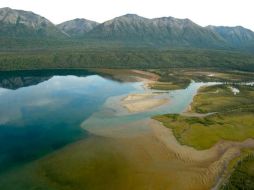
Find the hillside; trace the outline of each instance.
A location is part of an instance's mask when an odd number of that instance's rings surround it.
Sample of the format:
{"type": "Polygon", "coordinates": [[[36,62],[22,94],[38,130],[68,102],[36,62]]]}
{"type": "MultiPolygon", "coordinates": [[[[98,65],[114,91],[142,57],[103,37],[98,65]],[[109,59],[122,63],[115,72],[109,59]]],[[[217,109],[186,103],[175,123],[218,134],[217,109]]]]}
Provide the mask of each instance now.
{"type": "Polygon", "coordinates": [[[71,37],[81,37],[83,36],[90,31],[99,24],[99,23],[92,21],[84,19],[76,19],[68,21],[62,23],[56,26],[62,31],[63,31],[71,37]]]}
{"type": "Polygon", "coordinates": [[[0,37],[11,38],[30,38],[28,39],[35,38],[65,38],[68,37],[51,22],[45,18],[34,13],[20,10],[16,10],[8,8],[1,8],[0,11],[0,37]]]}
{"type": "Polygon", "coordinates": [[[253,32],[250,30],[240,26],[233,27],[219,26],[209,26],[206,28],[208,28],[214,31],[215,32],[229,44],[234,47],[238,47],[238,48],[251,46],[252,45],[254,44],[254,32],[253,32]]]}
{"type": "Polygon", "coordinates": [[[8,8],[2,8],[0,11],[0,44],[2,50],[19,49],[43,49],[54,48],[79,47],[118,47],[161,48],[186,48],[191,49],[195,48],[223,50],[232,50],[254,52],[254,32],[241,26],[233,27],[220,27],[212,26],[204,27],[200,26],[188,19],[179,19],[171,17],[166,17],[150,19],[134,14],[127,14],[110,20],[100,24],[94,21],[83,19],[76,19],[64,22],[58,25],[55,25],[45,18],[34,13],[20,10],[16,10],[8,8]]]}
{"type": "Polygon", "coordinates": [[[89,32],[85,37],[89,39],[101,39],[111,41],[117,41],[139,43],[144,43],[163,46],[172,47],[201,47],[210,48],[208,47],[220,48],[226,46],[224,39],[220,38],[216,33],[206,28],[204,28],[194,23],[188,19],[176,19],[172,17],[168,17],[153,19],[149,19],[141,17],[137,15],[129,14],[116,18],[99,25],[89,32]]]}

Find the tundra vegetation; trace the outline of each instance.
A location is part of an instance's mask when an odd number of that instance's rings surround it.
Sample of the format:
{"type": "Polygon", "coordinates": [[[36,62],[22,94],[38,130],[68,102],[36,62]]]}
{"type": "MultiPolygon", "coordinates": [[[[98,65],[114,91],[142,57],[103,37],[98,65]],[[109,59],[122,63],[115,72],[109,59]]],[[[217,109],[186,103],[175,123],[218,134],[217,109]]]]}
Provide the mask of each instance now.
{"type": "MultiPolygon", "coordinates": [[[[166,127],[170,128],[178,141],[182,144],[190,146],[201,150],[210,148],[222,140],[235,141],[243,141],[249,138],[254,138],[254,87],[245,85],[234,85],[233,87],[239,90],[239,92],[235,94],[232,92],[232,84],[224,84],[222,85],[208,86],[202,87],[194,98],[189,111],[189,115],[170,114],[155,116],[153,118],[163,123],[166,127]]],[[[253,185],[254,167],[253,150],[250,150],[250,152],[247,156],[243,156],[240,161],[235,164],[233,168],[232,174],[226,182],[222,185],[221,189],[252,189],[253,185]]]]}

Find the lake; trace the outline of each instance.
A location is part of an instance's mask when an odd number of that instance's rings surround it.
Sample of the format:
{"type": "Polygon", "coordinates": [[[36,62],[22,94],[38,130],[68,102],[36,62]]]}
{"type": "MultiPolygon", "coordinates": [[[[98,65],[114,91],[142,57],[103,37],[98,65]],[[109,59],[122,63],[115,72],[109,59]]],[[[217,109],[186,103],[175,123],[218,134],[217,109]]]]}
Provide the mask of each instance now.
{"type": "MultiPolygon", "coordinates": [[[[2,72],[0,75],[0,173],[2,174],[20,167],[41,158],[77,141],[96,135],[104,136],[108,137],[125,135],[129,132],[125,130],[117,130],[124,126],[128,126],[128,124],[142,121],[155,115],[169,113],[180,113],[184,111],[191,102],[199,87],[205,84],[192,82],[186,89],[170,91],[160,91],[145,89],[142,82],[121,82],[106,78],[96,73],[84,70],[45,70],[43,71],[32,71],[2,72]],[[131,93],[143,93],[146,92],[158,92],[169,99],[169,103],[154,109],[145,112],[137,113],[130,113],[121,106],[120,102],[122,98],[131,93]]],[[[146,130],[146,127],[134,127],[130,134],[146,130]]]]}

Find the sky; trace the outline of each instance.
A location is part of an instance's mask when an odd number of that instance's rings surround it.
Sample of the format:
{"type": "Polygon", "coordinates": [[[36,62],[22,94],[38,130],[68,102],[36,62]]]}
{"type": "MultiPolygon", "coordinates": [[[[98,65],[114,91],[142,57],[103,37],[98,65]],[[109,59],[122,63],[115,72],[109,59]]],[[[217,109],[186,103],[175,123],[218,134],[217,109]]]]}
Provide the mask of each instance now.
{"type": "Polygon", "coordinates": [[[28,11],[32,11],[40,15],[45,17],[56,24],[76,18],[85,18],[99,22],[103,22],[128,13],[137,14],[144,17],[151,18],[172,16],[178,18],[188,18],[202,26],[212,25],[235,26],[241,25],[254,31],[254,0],[0,0],[0,7],[8,7],[16,9],[20,9],[28,11]]]}

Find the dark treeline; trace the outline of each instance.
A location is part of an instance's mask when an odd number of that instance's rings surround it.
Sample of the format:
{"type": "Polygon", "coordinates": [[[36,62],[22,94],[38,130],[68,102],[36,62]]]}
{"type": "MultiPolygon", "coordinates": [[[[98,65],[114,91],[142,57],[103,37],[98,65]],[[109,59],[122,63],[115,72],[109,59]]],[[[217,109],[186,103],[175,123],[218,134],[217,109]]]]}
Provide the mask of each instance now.
{"type": "Polygon", "coordinates": [[[87,48],[83,49],[77,48],[46,50],[1,52],[0,55],[0,70],[23,70],[30,69],[71,68],[111,68],[134,69],[169,68],[207,68],[234,69],[248,71],[254,71],[254,55],[249,54],[226,51],[202,50],[194,49],[196,50],[167,50],[145,49],[138,48],[134,49],[120,48],[119,49],[115,48],[87,48]]]}

